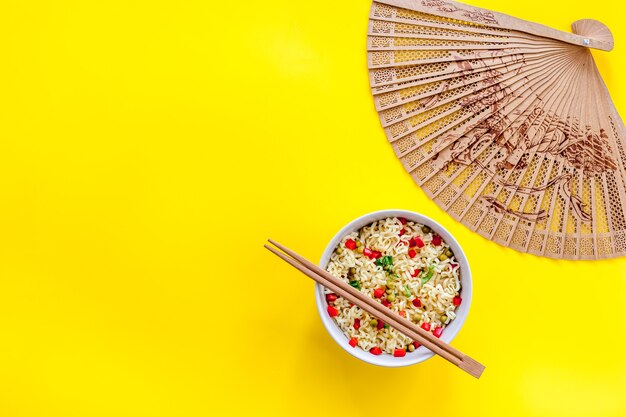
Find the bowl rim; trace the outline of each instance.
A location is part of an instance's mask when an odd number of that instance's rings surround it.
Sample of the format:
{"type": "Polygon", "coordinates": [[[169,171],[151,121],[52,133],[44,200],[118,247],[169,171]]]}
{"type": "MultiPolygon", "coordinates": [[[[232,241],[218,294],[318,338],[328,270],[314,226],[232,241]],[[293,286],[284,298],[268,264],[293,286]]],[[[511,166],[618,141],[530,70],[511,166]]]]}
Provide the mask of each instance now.
{"type": "MultiPolygon", "coordinates": [[[[365,226],[375,221],[391,217],[404,217],[408,220],[426,225],[438,233],[451,248],[460,267],[461,293],[464,302],[456,309],[457,316],[445,329],[440,338],[449,344],[458,334],[468,315],[472,299],[472,283],[471,270],[464,251],[453,235],[438,222],[420,213],[401,209],[386,209],[367,213],[351,221],[335,234],[326,247],[318,264],[321,268],[325,269],[335,248],[344,236],[365,226]]],[[[403,357],[398,358],[386,353],[377,356],[358,348],[353,348],[348,344],[348,340],[334,321],[327,313],[323,286],[316,282],[315,291],[317,309],[321,319],[327,331],[336,343],[352,356],[371,364],[386,367],[399,367],[412,365],[425,361],[435,354],[422,346],[413,352],[409,352],[403,357]]]]}

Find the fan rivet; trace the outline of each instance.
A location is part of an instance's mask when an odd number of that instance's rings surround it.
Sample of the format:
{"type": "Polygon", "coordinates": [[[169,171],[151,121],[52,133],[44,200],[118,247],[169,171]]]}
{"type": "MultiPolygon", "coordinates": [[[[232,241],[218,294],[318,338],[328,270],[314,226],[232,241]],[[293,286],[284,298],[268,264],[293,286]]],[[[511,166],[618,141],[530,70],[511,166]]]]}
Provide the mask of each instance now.
{"type": "Polygon", "coordinates": [[[590,39],[585,38],[584,40],[583,38],[583,45],[588,46],[590,45],[590,39]]]}

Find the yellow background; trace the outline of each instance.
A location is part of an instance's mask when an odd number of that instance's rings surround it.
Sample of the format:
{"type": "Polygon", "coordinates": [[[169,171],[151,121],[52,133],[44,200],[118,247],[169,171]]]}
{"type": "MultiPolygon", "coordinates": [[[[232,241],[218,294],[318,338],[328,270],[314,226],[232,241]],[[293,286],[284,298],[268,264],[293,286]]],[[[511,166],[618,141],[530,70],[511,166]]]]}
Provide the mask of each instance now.
{"type": "MultiPolygon", "coordinates": [[[[0,416],[205,416],[210,415],[323,416],[626,416],[626,259],[591,262],[555,261],[517,253],[477,236],[439,210],[406,175],[384,137],[369,94],[365,54],[369,0],[303,2],[288,0],[259,2],[116,1],[4,2],[0,9],[0,97],[0,416]],[[473,266],[475,294],[470,314],[454,345],[488,365],[484,376],[477,381],[438,358],[401,370],[369,366],[346,354],[326,333],[315,311],[312,283],[261,248],[269,236],[316,260],[336,230],[357,216],[382,208],[406,208],[436,218],[461,241],[473,266]]],[[[626,51],[625,6],[616,1],[473,0],[474,4],[566,30],[577,18],[597,18],[614,30],[616,50],[595,55],[619,110],[626,114],[626,51]]]]}

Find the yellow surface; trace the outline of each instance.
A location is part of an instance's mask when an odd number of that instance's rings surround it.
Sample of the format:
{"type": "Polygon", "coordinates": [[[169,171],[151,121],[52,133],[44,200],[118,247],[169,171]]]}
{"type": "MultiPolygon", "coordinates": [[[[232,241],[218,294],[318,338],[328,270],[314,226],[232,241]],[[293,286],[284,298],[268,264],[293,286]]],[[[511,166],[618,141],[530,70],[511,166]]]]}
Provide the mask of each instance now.
{"type": "MultiPolygon", "coordinates": [[[[484,240],[443,214],[408,177],[387,144],[369,94],[364,55],[369,1],[286,2],[120,2],[5,2],[0,11],[2,43],[0,134],[0,416],[206,416],[210,415],[321,416],[626,416],[626,259],[596,262],[563,262],[520,254],[484,240]],[[381,208],[406,208],[434,217],[458,237],[473,266],[475,295],[468,321],[453,344],[488,365],[483,378],[477,381],[437,358],[410,368],[385,369],[367,365],[344,353],[326,333],[315,311],[312,283],[262,249],[263,241],[270,236],[316,260],[335,231],[358,215],[381,208]]],[[[595,55],[619,109],[626,114],[626,80],[621,75],[626,64],[625,5],[616,1],[529,0],[515,3],[475,0],[475,4],[566,30],[571,22],[582,17],[600,19],[615,31],[616,50],[595,55]]]]}

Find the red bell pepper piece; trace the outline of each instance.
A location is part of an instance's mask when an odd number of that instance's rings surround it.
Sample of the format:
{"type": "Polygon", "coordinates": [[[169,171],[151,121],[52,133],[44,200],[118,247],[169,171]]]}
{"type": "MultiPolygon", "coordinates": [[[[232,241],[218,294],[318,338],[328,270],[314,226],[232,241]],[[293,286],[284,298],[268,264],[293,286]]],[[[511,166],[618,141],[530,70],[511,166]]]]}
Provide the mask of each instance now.
{"type": "Polygon", "coordinates": [[[357,347],[356,346],[358,342],[358,339],[354,337],[352,337],[349,341],[349,345],[353,347],[357,347]]]}
{"type": "Polygon", "coordinates": [[[406,350],[404,349],[394,349],[393,356],[396,357],[404,357],[406,354],[406,350]]]}
{"type": "Polygon", "coordinates": [[[334,307],[329,305],[327,308],[327,311],[331,318],[332,317],[336,317],[338,314],[338,310],[334,307]]]}
{"type": "Polygon", "coordinates": [[[382,351],[379,347],[373,347],[375,348],[371,348],[369,352],[374,355],[379,355],[383,352],[382,351]]]}
{"type": "Polygon", "coordinates": [[[438,326],[434,328],[433,335],[437,337],[438,338],[440,337],[443,331],[442,327],[438,326]]]}
{"type": "Polygon", "coordinates": [[[381,257],[382,255],[382,253],[381,252],[372,250],[368,248],[364,248],[363,255],[371,259],[376,259],[381,257]]]}

